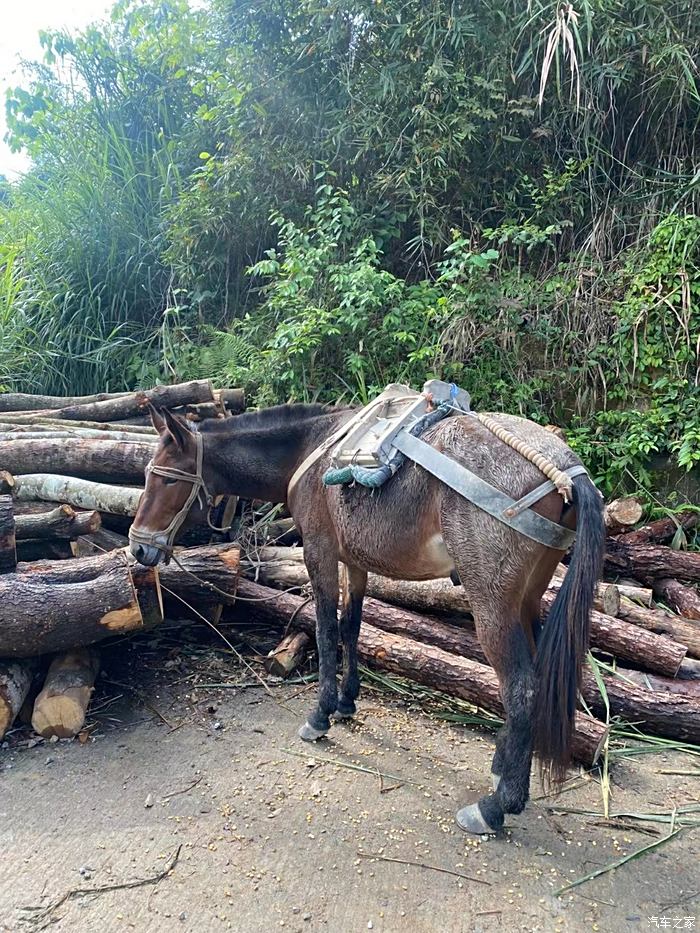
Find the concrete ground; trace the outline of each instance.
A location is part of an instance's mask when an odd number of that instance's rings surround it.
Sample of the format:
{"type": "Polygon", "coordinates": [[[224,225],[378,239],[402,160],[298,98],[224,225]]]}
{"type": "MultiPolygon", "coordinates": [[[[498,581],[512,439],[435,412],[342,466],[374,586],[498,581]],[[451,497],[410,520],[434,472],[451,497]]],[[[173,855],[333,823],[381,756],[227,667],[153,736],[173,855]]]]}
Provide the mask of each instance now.
{"type": "MultiPolygon", "coordinates": [[[[692,826],[654,850],[557,897],[560,887],[668,834],[669,824],[603,819],[599,778],[572,775],[571,787],[555,801],[544,799],[533,780],[533,800],[524,814],[510,819],[503,837],[468,838],[454,825],[454,810],[488,788],[492,735],[426,715],[411,697],[366,689],[356,722],[334,726],[332,737],[310,748],[295,735],[313,696],[315,685],[272,685],[267,693],[257,679],[257,671],[214,652],[213,643],[183,643],[176,628],[154,637],[130,640],[107,650],[84,741],[36,743],[26,728],[16,728],[0,752],[0,930],[117,931],[304,931],[402,933],[448,933],[460,931],[649,930],[663,918],[700,921],[699,833],[692,826]],[[587,811],[584,815],[552,811],[552,805],[587,811]]],[[[700,758],[679,752],[617,760],[612,772],[612,811],[651,812],[699,802],[700,758]]]]}

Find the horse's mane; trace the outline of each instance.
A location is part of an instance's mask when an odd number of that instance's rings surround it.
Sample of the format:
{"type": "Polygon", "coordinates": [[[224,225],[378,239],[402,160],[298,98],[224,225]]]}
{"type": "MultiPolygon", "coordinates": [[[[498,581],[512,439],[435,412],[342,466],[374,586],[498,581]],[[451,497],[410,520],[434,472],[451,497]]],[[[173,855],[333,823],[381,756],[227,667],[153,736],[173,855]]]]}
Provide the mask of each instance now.
{"type": "Polygon", "coordinates": [[[319,417],[340,414],[349,410],[348,406],[338,407],[316,403],[312,404],[300,404],[285,404],[248,412],[225,419],[206,419],[200,426],[200,430],[209,433],[236,431],[277,430],[291,429],[306,423],[310,420],[319,417]]]}

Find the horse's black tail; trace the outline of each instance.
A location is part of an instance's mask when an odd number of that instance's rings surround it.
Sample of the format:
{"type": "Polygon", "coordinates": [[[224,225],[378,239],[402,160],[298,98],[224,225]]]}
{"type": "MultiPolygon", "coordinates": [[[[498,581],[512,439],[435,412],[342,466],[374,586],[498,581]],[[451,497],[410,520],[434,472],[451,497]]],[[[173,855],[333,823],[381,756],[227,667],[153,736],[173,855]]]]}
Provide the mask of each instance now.
{"type": "Polygon", "coordinates": [[[605,536],[601,497],[587,475],[573,477],[573,503],[576,509],[576,539],[568,571],[538,639],[535,660],[537,691],[533,724],[533,748],[540,760],[543,776],[556,783],[563,778],[570,758],[570,749],[582,667],[588,647],[591,611],[596,584],[600,576],[605,536]]]}

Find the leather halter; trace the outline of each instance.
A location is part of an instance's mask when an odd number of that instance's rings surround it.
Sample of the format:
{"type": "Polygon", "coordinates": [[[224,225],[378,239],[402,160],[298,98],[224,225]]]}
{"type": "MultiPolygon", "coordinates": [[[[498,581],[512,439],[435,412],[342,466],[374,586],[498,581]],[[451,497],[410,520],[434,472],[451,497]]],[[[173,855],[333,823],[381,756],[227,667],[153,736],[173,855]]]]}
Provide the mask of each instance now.
{"type": "Polygon", "coordinates": [[[213,531],[223,533],[229,531],[231,526],[220,528],[213,525],[211,521],[211,511],[215,504],[215,497],[209,492],[203,477],[203,438],[197,431],[192,431],[196,449],[195,457],[196,473],[190,473],[179,468],[155,465],[152,459],[146,466],[145,475],[153,474],[191,484],[191,490],[183,505],[165,529],[154,532],[138,528],[133,523],[129,530],[129,540],[133,543],[154,547],[165,552],[168,557],[172,551],[176,535],[187,516],[196,499],[202,508],[207,505],[207,523],[213,531]]]}

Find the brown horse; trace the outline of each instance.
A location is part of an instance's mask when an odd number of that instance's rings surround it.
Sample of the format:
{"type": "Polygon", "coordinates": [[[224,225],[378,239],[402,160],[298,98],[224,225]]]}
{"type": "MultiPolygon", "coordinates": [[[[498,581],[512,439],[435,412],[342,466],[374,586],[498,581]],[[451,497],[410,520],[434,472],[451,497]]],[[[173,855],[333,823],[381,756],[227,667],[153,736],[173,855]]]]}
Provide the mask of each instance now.
{"type": "MultiPolygon", "coordinates": [[[[332,718],[352,717],[359,692],[357,644],[368,571],[399,579],[432,579],[458,573],[473,613],[480,642],[499,679],[507,721],[497,737],[492,769],[494,791],[456,815],[462,829],[480,833],[500,830],[506,813],[521,813],[528,798],[533,749],[551,775],[560,779],[567,765],[582,662],[587,649],[590,610],[605,537],[600,496],[586,474],[573,478],[573,503],[567,506],[558,492],[550,492],[533,507],[543,516],[577,531],[570,568],[545,626],[540,629],[540,602],[562,552],[532,541],[475,506],[411,461],[376,492],[357,486],[324,486],[321,479],[330,459],[326,453],[301,476],[288,496],[290,479],[309,454],[354,414],[351,410],[328,409],[315,405],[287,405],[202,424],[198,431],[167,411],[151,414],[160,438],[131,533],[131,551],[140,562],[152,566],[169,553],[177,528],[197,495],[231,494],[274,502],[286,502],[303,537],[305,559],[316,603],[319,664],[318,701],[299,734],[310,742],[328,733],[332,718]],[[349,587],[338,623],[339,560],[347,566],[349,587]],[[343,645],[343,670],[339,692],[336,679],[338,635],[343,645]]],[[[516,500],[543,482],[539,469],[504,443],[471,415],[449,417],[425,432],[424,440],[516,500]]],[[[562,470],[581,463],[563,441],[533,422],[497,413],[491,417],[537,449],[562,470]]]]}

